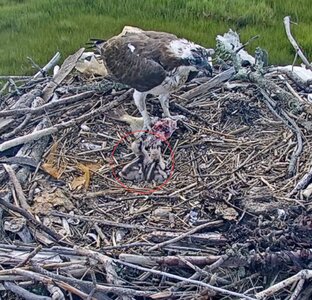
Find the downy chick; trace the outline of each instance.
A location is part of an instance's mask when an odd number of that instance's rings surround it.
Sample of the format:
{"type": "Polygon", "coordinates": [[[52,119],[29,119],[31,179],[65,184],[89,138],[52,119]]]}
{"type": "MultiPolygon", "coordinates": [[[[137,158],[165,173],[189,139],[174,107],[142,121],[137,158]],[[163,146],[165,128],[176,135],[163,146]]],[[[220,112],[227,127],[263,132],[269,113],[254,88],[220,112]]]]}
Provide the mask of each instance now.
{"type": "Polygon", "coordinates": [[[168,177],[165,171],[166,166],[162,156],[160,147],[159,147],[155,149],[151,149],[150,154],[151,163],[146,167],[146,169],[145,176],[147,181],[151,181],[154,180],[158,183],[160,183],[164,181],[168,177]]]}
{"type": "Polygon", "coordinates": [[[146,165],[150,163],[150,158],[148,153],[143,145],[143,141],[135,140],[131,145],[131,149],[134,154],[135,154],[136,158],[128,164],[124,166],[121,172],[119,172],[119,175],[123,178],[127,180],[134,181],[142,181],[144,178],[144,170],[146,165]]]}

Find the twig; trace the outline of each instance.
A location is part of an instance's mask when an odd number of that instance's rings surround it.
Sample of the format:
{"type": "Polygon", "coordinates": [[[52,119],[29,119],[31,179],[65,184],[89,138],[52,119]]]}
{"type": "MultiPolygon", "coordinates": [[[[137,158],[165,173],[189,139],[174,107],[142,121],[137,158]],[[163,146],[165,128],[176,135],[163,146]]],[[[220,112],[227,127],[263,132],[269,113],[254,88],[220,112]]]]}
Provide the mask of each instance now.
{"type": "Polygon", "coordinates": [[[27,58],[32,65],[34,69],[35,68],[38,69],[41,73],[43,77],[46,76],[46,72],[30,57],[28,56],[27,58]]]}
{"type": "Polygon", "coordinates": [[[39,246],[34,249],[34,250],[30,252],[28,256],[22,261],[16,265],[16,268],[22,267],[22,266],[26,265],[28,261],[38,254],[38,251],[39,253],[42,249],[42,247],[40,244],[39,246]]]}
{"type": "Polygon", "coordinates": [[[300,57],[301,59],[308,69],[312,70],[312,66],[304,55],[291,33],[290,26],[290,17],[288,16],[286,16],[283,21],[284,23],[285,28],[287,36],[290,42],[296,51],[296,52],[300,57]]]}
{"type": "Polygon", "coordinates": [[[4,94],[5,91],[9,85],[9,84],[8,80],[3,86],[0,91],[0,97],[3,93],[4,94]]]}
{"type": "MultiPolygon", "coordinates": [[[[98,252],[92,251],[87,249],[75,247],[76,252],[81,255],[87,256],[96,260],[101,263],[104,267],[106,272],[106,278],[107,282],[115,286],[122,286],[123,282],[124,281],[120,280],[114,267],[114,263],[113,259],[109,257],[98,252]]],[[[123,295],[123,299],[131,299],[128,297],[123,295]]]]}
{"type": "Polygon", "coordinates": [[[26,127],[30,120],[31,120],[32,116],[31,114],[26,114],[26,115],[23,121],[15,128],[11,131],[7,133],[2,135],[3,140],[4,139],[8,139],[17,134],[25,128],[23,127],[26,127]]]}
{"type": "Polygon", "coordinates": [[[75,218],[86,221],[95,223],[94,222],[108,226],[124,228],[132,229],[136,229],[144,231],[161,230],[165,231],[169,231],[171,232],[172,230],[168,228],[161,228],[149,226],[133,224],[115,222],[103,219],[104,218],[96,218],[92,217],[92,218],[86,216],[78,215],[72,215],[67,213],[63,213],[58,211],[53,211],[52,210],[51,215],[61,217],[71,218],[75,218]]]}
{"type": "MultiPolygon", "coordinates": [[[[149,291],[139,291],[127,288],[120,287],[116,286],[107,286],[103,285],[95,284],[89,281],[76,279],[74,278],[70,278],[47,271],[38,264],[34,263],[33,266],[36,271],[46,276],[53,278],[53,281],[57,282],[56,280],[62,281],[72,285],[79,288],[85,293],[90,293],[95,288],[97,292],[101,292],[98,296],[96,292],[95,298],[103,299],[103,294],[109,293],[113,293],[118,295],[137,296],[149,296],[153,293],[149,291]]],[[[1,270],[0,273],[1,275],[1,270]]]]}
{"type": "MultiPolygon", "coordinates": [[[[0,273],[13,274],[24,276],[45,284],[45,285],[52,284],[56,284],[61,287],[77,295],[83,299],[87,299],[88,296],[89,295],[71,286],[67,283],[62,281],[63,280],[51,278],[46,275],[42,275],[28,270],[26,270],[19,268],[13,268],[15,269],[3,270],[5,271],[0,271],[0,273]]],[[[63,278],[65,276],[58,276],[63,278]]],[[[95,300],[95,298],[91,299],[95,300]]]]}
{"type": "Polygon", "coordinates": [[[31,76],[19,76],[11,75],[8,75],[4,76],[0,76],[0,80],[7,80],[11,78],[11,79],[22,80],[27,80],[31,78],[31,76]]]}
{"type": "Polygon", "coordinates": [[[245,48],[247,46],[252,42],[260,37],[259,35],[256,35],[252,37],[240,47],[235,50],[236,54],[237,53],[241,50],[245,48]]]}
{"type": "MultiPolygon", "coordinates": [[[[219,258],[214,262],[209,265],[206,265],[203,269],[204,272],[211,272],[222,265],[229,257],[225,254],[226,255],[219,256],[219,258]]],[[[175,291],[181,288],[187,284],[187,282],[178,282],[176,286],[171,288],[171,290],[175,291]]],[[[200,279],[201,274],[200,272],[196,272],[188,279],[197,280],[199,277],[200,279]]],[[[211,278],[211,275],[210,276],[211,278]]]]}

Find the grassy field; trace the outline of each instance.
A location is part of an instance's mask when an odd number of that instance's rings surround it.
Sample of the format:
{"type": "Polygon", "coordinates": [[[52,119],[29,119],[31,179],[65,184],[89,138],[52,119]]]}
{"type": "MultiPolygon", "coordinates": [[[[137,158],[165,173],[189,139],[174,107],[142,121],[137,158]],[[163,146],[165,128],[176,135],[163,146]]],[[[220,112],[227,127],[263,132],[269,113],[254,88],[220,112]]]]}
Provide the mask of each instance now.
{"type": "Polygon", "coordinates": [[[270,63],[277,64],[287,64],[293,62],[294,52],[285,35],[282,21],[285,15],[290,15],[293,21],[299,22],[298,26],[293,26],[293,33],[309,58],[312,59],[312,35],[311,0],[166,0],[0,0],[0,75],[26,74],[33,72],[26,58],[28,55],[43,66],[56,51],[61,51],[63,58],[85,44],[90,37],[107,38],[120,32],[124,25],[132,25],[147,29],[167,31],[192,40],[205,46],[214,47],[216,34],[222,34],[230,28],[234,29],[240,33],[242,41],[246,41],[252,36],[260,33],[260,38],[249,47],[250,52],[257,46],[265,47],[269,52],[270,63]]]}

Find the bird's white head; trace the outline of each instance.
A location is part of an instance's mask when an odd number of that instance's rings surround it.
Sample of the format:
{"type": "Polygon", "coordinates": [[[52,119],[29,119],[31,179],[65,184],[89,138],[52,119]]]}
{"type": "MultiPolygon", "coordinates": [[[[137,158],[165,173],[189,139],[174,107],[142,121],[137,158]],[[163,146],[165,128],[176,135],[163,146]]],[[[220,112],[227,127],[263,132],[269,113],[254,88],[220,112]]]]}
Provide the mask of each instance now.
{"type": "Polygon", "coordinates": [[[170,42],[169,48],[173,54],[177,57],[181,58],[185,63],[187,65],[193,66],[200,71],[203,71],[207,75],[211,75],[212,69],[210,63],[210,57],[213,53],[213,49],[207,49],[201,46],[189,41],[185,39],[178,39],[170,42]]]}

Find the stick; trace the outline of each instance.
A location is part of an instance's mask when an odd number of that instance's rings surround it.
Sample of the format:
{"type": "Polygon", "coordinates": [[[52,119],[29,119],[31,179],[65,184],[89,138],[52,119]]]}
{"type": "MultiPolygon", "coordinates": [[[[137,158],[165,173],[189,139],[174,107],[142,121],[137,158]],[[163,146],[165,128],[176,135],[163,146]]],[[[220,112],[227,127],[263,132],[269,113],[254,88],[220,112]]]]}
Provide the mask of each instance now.
{"type": "Polygon", "coordinates": [[[94,222],[108,226],[115,227],[133,229],[141,230],[146,232],[156,230],[169,231],[173,231],[169,228],[161,228],[143,225],[124,223],[122,223],[105,220],[104,218],[96,218],[92,217],[92,218],[86,216],[80,215],[71,215],[67,213],[63,213],[58,211],[51,211],[51,215],[60,217],[71,218],[76,218],[80,220],[84,220],[85,221],[94,223],[94,222]]]}
{"type": "Polygon", "coordinates": [[[13,139],[2,143],[1,145],[0,143],[0,151],[4,151],[8,149],[12,148],[18,145],[27,143],[28,142],[37,140],[45,136],[50,135],[57,132],[58,131],[56,127],[53,126],[53,127],[46,128],[41,130],[35,131],[29,134],[19,137],[13,139]]]}
{"type": "Polygon", "coordinates": [[[26,115],[23,121],[15,128],[11,131],[7,133],[2,135],[2,138],[6,140],[16,135],[24,129],[31,120],[32,116],[31,114],[26,114],[26,115]]]}
{"type": "MultiPolygon", "coordinates": [[[[51,284],[56,284],[65,289],[77,295],[83,299],[87,299],[88,295],[85,293],[69,285],[69,284],[58,279],[51,278],[46,275],[42,275],[34,272],[18,268],[13,268],[15,269],[5,270],[6,273],[11,274],[15,274],[27,277],[42,283],[46,285],[51,284]]],[[[95,298],[92,298],[92,300],[95,300],[95,298]]],[[[58,276],[61,277],[65,277],[63,276],[58,276]]]]}
{"type": "Polygon", "coordinates": [[[33,79],[36,79],[43,76],[53,67],[56,65],[59,60],[61,56],[61,55],[58,51],[45,66],[33,76],[33,79]]]}
{"type": "Polygon", "coordinates": [[[15,173],[13,169],[10,165],[4,164],[3,165],[3,166],[8,174],[13,185],[19,201],[21,206],[24,210],[29,210],[30,208],[30,207],[27,202],[27,200],[25,196],[21,185],[17,178],[15,173]]]}
{"type": "Polygon", "coordinates": [[[7,75],[5,76],[0,76],[0,80],[7,80],[11,78],[11,79],[22,80],[27,80],[31,78],[31,76],[23,76],[7,75]]]}
{"type": "Polygon", "coordinates": [[[35,256],[36,256],[36,254],[42,250],[42,246],[40,244],[39,246],[34,249],[34,250],[30,252],[28,256],[22,261],[16,265],[16,268],[22,267],[23,266],[30,260],[35,256]]]}
{"type": "Polygon", "coordinates": [[[129,90],[123,94],[116,99],[110,102],[104,106],[96,110],[92,111],[77,118],[57,125],[33,132],[33,133],[7,141],[1,144],[0,145],[0,151],[4,151],[18,145],[28,142],[32,141],[37,140],[42,137],[50,135],[59,131],[60,130],[79,124],[83,122],[92,117],[105,112],[122,103],[127,97],[131,92],[131,90],[129,90]]]}
{"type": "Polygon", "coordinates": [[[50,297],[37,295],[33,293],[32,293],[25,289],[11,282],[4,282],[3,285],[5,288],[5,289],[10,291],[18,295],[24,299],[29,300],[52,300],[52,298],[50,297]]]}
{"type": "Polygon", "coordinates": [[[218,222],[220,221],[214,221],[206,223],[205,223],[194,228],[176,237],[153,246],[148,249],[148,252],[158,249],[169,244],[175,243],[176,242],[204,228],[213,226],[220,223],[218,222]]]}
{"type": "Polygon", "coordinates": [[[140,296],[144,297],[149,296],[153,293],[149,291],[139,291],[127,288],[116,286],[110,286],[95,284],[92,282],[84,280],[81,280],[74,278],[67,277],[53,273],[44,269],[38,264],[33,264],[34,270],[45,276],[51,277],[56,284],[58,281],[62,281],[72,285],[79,288],[85,293],[90,293],[95,288],[97,292],[100,292],[100,296],[95,294],[95,298],[99,299],[103,299],[103,294],[112,293],[119,295],[136,296],[140,296]]]}
{"type": "Polygon", "coordinates": [[[294,300],[299,299],[299,294],[301,293],[303,286],[305,282],[305,281],[306,280],[303,279],[299,280],[299,281],[295,289],[295,290],[292,295],[290,299],[288,300],[294,300]]]}
{"type": "Polygon", "coordinates": [[[304,55],[291,33],[290,26],[290,17],[288,16],[286,16],[283,21],[284,23],[285,28],[287,36],[290,42],[296,51],[296,52],[299,56],[308,69],[312,70],[312,66],[304,55]]]}
{"type": "MultiPolygon", "coordinates": [[[[123,282],[124,281],[120,280],[115,269],[115,265],[112,259],[106,255],[101,254],[101,253],[86,249],[77,247],[76,249],[77,253],[81,255],[90,257],[96,260],[101,263],[104,267],[106,272],[106,279],[108,283],[114,286],[122,286],[123,282]]],[[[124,295],[123,298],[124,300],[128,299],[132,299],[129,297],[124,295]]]]}
{"type": "Polygon", "coordinates": [[[309,171],[302,177],[296,185],[294,189],[288,194],[288,197],[291,197],[299,191],[307,187],[310,182],[312,178],[312,166],[309,171]]]}

